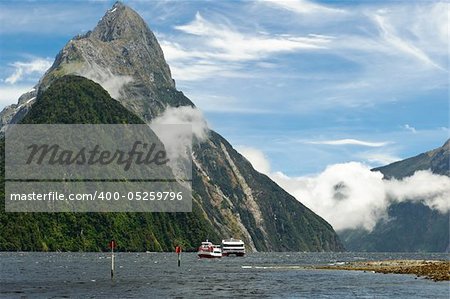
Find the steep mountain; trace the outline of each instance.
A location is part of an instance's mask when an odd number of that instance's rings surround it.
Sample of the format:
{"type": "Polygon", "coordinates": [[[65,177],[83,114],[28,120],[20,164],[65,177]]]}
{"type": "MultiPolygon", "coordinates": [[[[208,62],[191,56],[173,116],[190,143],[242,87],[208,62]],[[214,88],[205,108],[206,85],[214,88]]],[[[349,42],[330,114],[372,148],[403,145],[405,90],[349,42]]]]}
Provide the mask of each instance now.
{"type": "MultiPolygon", "coordinates": [[[[233,236],[243,239],[251,250],[266,251],[338,251],[343,249],[338,237],[330,225],[299,202],[267,177],[255,171],[247,160],[242,156],[222,137],[214,131],[210,131],[204,140],[195,140],[193,147],[193,190],[195,207],[201,210],[203,217],[213,229],[210,239],[217,241],[221,238],[233,236]]],[[[53,82],[64,75],[73,74],[88,78],[98,83],[106,89],[112,97],[131,112],[147,123],[165,111],[166,107],[195,106],[184,94],[176,89],[162,51],[155,37],[140,16],[129,7],[117,2],[105,15],[93,30],[70,40],[57,56],[54,63],[37,85],[35,90],[21,97],[18,104],[5,109],[0,116],[3,123],[15,123],[21,120],[39,99],[39,95],[52,86],[53,82]]],[[[194,239],[189,239],[191,245],[194,239]]]]}
{"type": "MultiPolygon", "coordinates": [[[[449,251],[450,247],[449,235],[450,217],[449,213],[443,214],[421,203],[413,202],[393,203],[388,210],[388,221],[379,221],[371,232],[360,230],[347,230],[339,233],[347,249],[354,251],[410,252],[422,251],[431,252],[438,252],[449,251]]],[[[373,170],[382,172],[386,179],[393,178],[399,179],[413,175],[415,171],[422,170],[430,170],[436,174],[450,176],[450,166],[449,162],[450,154],[450,139],[443,146],[431,151],[382,167],[373,170]]]]}
{"type": "MultiPolygon", "coordinates": [[[[198,203],[194,202],[192,213],[5,213],[3,208],[0,212],[0,250],[14,251],[18,250],[33,251],[54,251],[58,250],[67,251],[94,251],[107,250],[107,242],[112,239],[116,240],[119,250],[134,251],[172,251],[175,245],[182,244],[185,249],[195,248],[201,241],[207,238],[217,239],[218,236],[206,217],[198,203]]],[[[118,102],[110,97],[108,93],[98,84],[85,78],[76,76],[65,76],[54,81],[52,85],[45,91],[39,94],[35,103],[21,122],[25,124],[47,124],[54,123],[75,124],[79,123],[100,124],[144,124],[141,119],[126,109],[118,102]]],[[[1,203],[3,207],[4,195],[4,155],[2,155],[0,166],[2,184],[0,184],[1,203]]],[[[3,154],[4,140],[2,137],[1,142],[1,153],[3,154]]]]}

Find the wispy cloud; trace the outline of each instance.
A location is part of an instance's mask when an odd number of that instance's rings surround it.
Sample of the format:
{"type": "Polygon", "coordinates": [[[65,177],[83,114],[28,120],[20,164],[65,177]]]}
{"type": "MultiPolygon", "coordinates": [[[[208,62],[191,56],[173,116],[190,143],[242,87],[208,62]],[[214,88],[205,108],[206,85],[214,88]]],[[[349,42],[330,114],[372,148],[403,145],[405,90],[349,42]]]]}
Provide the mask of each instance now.
{"type": "Polygon", "coordinates": [[[403,39],[396,34],[395,30],[385,17],[378,14],[374,14],[374,19],[378,26],[381,32],[381,35],[385,42],[391,46],[395,49],[402,53],[413,57],[417,59],[425,64],[433,67],[443,71],[447,71],[445,69],[436,63],[423,51],[409,42],[403,39]]]}
{"type": "Polygon", "coordinates": [[[40,76],[52,65],[53,59],[47,58],[36,58],[29,61],[17,61],[9,65],[14,69],[13,73],[4,80],[7,83],[11,84],[15,84],[23,80],[30,75],[36,75],[40,76]]]}
{"type": "Polygon", "coordinates": [[[448,41],[443,38],[442,28],[448,27],[448,21],[442,14],[443,7],[439,3],[418,5],[364,5],[353,7],[338,5],[330,6],[309,1],[289,1],[262,1],[252,6],[254,16],[246,16],[253,20],[254,27],[250,31],[242,20],[249,12],[241,7],[239,13],[235,15],[225,13],[206,18],[204,13],[198,11],[192,21],[174,27],[175,31],[169,35],[159,34],[163,50],[177,81],[201,81],[211,78],[253,78],[257,76],[275,79],[280,76],[292,76],[292,83],[283,82],[288,90],[302,85],[302,98],[312,98],[316,101],[303,101],[300,106],[297,98],[284,96],[283,101],[292,108],[309,111],[319,108],[333,109],[338,106],[351,108],[366,107],[394,99],[405,100],[411,99],[405,94],[413,92],[409,86],[416,86],[414,92],[446,85],[442,73],[449,54],[441,49],[447,49],[448,41]],[[282,10],[305,16],[314,15],[317,20],[314,24],[295,24],[295,18],[286,23],[272,21],[267,24],[257,16],[259,12],[268,13],[269,8],[274,20],[286,17],[282,10]],[[333,71],[324,73],[320,66],[328,61],[333,71]],[[288,53],[296,55],[295,64],[290,65],[288,53]],[[327,26],[329,20],[334,20],[339,28],[327,26]],[[433,15],[432,25],[425,21],[427,15],[433,15]],[[265,63],[273,63],[270,69],[261,67],[265,63]],[[345,15],[346,23],[342,21],[341,15],[345,15]],[[323,85],[318,88],[319,81],[324,81],[323,85]]]}
{"type": "Polygon", "coordinates": [[[193,100],[197,107],[201,108],[202,111],[208,112],[212,112],[240,114],[269,114],[277,113],[272,109],[268,109],[257,107],[255,107],[251,101],[245,103],[244,99],[239,99],[232,96],[223,96],[212,93],[195,93],[186,92],[189,98],[193,100]]]}
{"type": "Polygon", "coordinates": [[[353,145],[371,147],[382,147],[387,145],[391,143],[389,142],[373,142],[354,139],[339,139],[337,140],[332,140],[312,141],[307,141],[306,143],[312,144],[333,145],[337,146],[346,145],[353,145]]]}
{"type": "Polygon", "coordinates": [[[369,163],[369,165],[378,166],[382,166],[390,164],[401,160],[401,158],[397,156],[391,154],[385,153],[365,153],[361,155],[361,158],[369,163]]]}
{"type": "Polygon", "coordinates": [[[208,21],[197,12],[195,18],[191,23],[174,28],[189,34],[199,36],[205,38],[204,43],[211,48],[217,50],[205,53],[208,57],[231,61],[254,60],[260,59],[274,53],[290,52],[298,50],[321,49],[325,49],[331,38],[324,36],[293,36],[285,34],[283,35],[242,33],[224,24],[219,24],[208,21]]]}
{"type": "Polygon", "coordinates": [[[208,21],[198,11],[193,21],[186,24],[174,27],[179,31],[195,37],[189,44],[189,47],[185,47],[176,42],[163,39],[161,46],[174,71],[174,78],[181,80],[199,80],[213,74],[220,76],[237,77],[245,76],[243,70],[246,65],[241,63],[252,61],[256,62],[275,54],[286,53],[298,51],[308,51],[326,49],[332,37],[317,35],[309,35],[303,36],[297,35],[245,32],[237,30],[228,24],[208,21]]]}
{"type": "Polygon", "coordinates": [[[415,133],[413,134],[417,133],[417,131],[415,127],[408,125],[410,124],[406,124],[402,127],[405,127],[403,128],[411,132],[411,133],[415,133]]]}
{"type": "Polygon", "coordinates": [[[340,14],[345,12],[345,10],[318,4],[310,1],[304,0],[264,0],[266,1],[261,1],[261,3],[288,10],[301,15],[308,14],[340,14]]]}
{"type": "Polygon", "coordinates": [[[271,171],[271,167],[269,162],[267,158],[263,152],[255,148],[243,146],[237,147],[237,151],[243,155],[252,165],[257,171],[264,174],[269,175],[271,171]]]}

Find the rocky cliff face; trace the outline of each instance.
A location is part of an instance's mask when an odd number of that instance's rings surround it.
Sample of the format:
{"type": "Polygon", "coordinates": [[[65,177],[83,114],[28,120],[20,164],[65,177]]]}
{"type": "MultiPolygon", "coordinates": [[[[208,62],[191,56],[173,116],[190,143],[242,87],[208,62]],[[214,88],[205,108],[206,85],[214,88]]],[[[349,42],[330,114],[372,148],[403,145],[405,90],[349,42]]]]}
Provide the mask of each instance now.
{"type": "Polygon", "coordinates": [[[116,3],[99,22],[92,32],[76,37],[68,42],[58,55],[53,65],[40,83],[41,89],[45,89],[54,79],[66,74],[75,74],[86,77],[99,83],[109,92],[112,97],[118,99],[128,109],[147,121],[164,110],[167,105],[175,106],[186,105],[193,105],[188,98],[179,95],[175,88],[175,84],[161,49],[154,35],[139,15],[128,7],[120,3],[116,3]],[[175,102],[169,102],[168,98],[177,96],[175,102]]]}
{"type": "MultiPolygon", "coordinates": [[[[202,210],[204,216],[220,237],[241,237],[252,250],[295,251],[301,250],[314,251],[344,250],[339,239],[330,225],[296,200],[267,177],[255,171],[247,160],[240,155],[225,139],[211,130],[206,139],[194,145],[193,152],[193,184],[194,200],[202,210]]],[[[103,17],[93,31],[70,40],[57,56],[55,62],[36,86],[37,92],[23,96],[17,107],[13,105],[5,109],[1,115],[2,124],[18,122],[25,115],[35,96],[49,87],[55,79],[68,74],[76,74],[90,79],[100,84],[117,100],[125,107],[148,123],[168,107],[195,106],[191,101],[176,89],[162,51],[155,37],[140,16],[130,8],[118,2],[103,17]]]]}

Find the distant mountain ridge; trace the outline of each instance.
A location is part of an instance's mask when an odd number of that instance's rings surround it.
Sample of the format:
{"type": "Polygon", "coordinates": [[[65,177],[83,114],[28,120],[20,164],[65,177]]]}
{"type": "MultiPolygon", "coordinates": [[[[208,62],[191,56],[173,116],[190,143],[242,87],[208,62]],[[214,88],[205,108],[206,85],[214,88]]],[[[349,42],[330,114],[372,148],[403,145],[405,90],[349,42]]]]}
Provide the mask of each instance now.
{"type": "Polygon", "coordinates": [[[372,171],[379,171],[383,173],[386,178],[395,178],[400,179],[412,175],[419,170],[431,170],[433,173],[443,175],[450,176],[450,139],[444,143],[444,145],[438,148],[401,161],[395,162],[386,166],[376,168],[372,171]]]}
{"type": "MultiPolygon", "coordinates": [[[[231,236],[243,239],[251,251],[342,251],[343,247],[337,235],[329,224],[295,199],[267,177],[255,171],[249,162],[243,157],[222,137],[214,131],[210,131],[206,139],[193,145],[193,204],[202,212],[196,215],[201,223],[206,223],[205,231],[198,233],[203,236],[208,232],[215,241],[231,236]]],[[[35,90],[21,97],[18,104],[5,108],[0,117],[3,124],[20,122],[37,100],[58,78],[72,74],[85,77],[99,83],[123,106],[142,120],[148,123],[163,112],[168,107],[195,106],[183,93],[177,90],[161,49],[155,37],[140,16],[128,6],[118,2],[105,14],[93,31],[70,40],[57,56],[55,62],[36,86],[35,90]]],[[[198,239],[189,234],[186,241],[191,245],[198,239]]],[[[160,244],[167,244],[168,235],[160,234],[165,241],[157,240],[160,244]]],[[[17,249],[23,248],[19,243],[17,249]]]]}
{"type": "MultiPolygon", "coordinates": [[[[421,203],[415,202],[401,202],[399,203],[393,203],[388,209],[388,222],[380,220],[371,232],[363,230],[347,230],[339,233],[341,239],[348,250],[355,251],[400,252],[414,252],[418,251],[433,252],[442,252],[450,250],[449,230],[450,222],[450,213],[448,212],[443,214],[421,203]]],[[[396,162],[383,167],[373,169],[373,171],[380,171],[386,179],[394,178],[401,179],[413,175],[416,171],[423,170],[430,170],[436,174],[450,176],[450,138],[444,145],[438,148],[401,161],[396,162]]]]}

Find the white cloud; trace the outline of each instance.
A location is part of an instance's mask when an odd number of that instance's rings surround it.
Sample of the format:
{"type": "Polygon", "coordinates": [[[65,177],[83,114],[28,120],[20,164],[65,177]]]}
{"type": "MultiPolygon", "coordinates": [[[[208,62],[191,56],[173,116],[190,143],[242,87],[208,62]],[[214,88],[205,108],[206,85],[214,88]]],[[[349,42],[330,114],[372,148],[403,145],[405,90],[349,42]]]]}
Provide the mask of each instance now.
{"type": "Polygon", "coordinates": [[[32,85],[0,85],[0,107],[3,107],[8,105],[17,103],[17,99],[18,100],[20,96],[29,91],[32,89],[32,85]]]}
{"type": "Polygon", "coordinates": [[[435,175],[429,171],[417,171],[413,176],[407,177],[401,180],[392,180],[384,181],[387,196],[394,201],[399,202],[405,201],[422,202],[431,208],[439,211],[444,214],[450,210],[450,178],[446,176],[435,175]]]}
{"type": "Polygon", "coordinates": [[[324,218],[337,230],[362,227],[369,230],[373,228],[378,220],[385,216],[388,204],[385,198],[383,183],[382,179],[383,175],[377,172],[371,172],[369,168],[359,163],[353,162],[352,163],[338,164],[327,167],[323,172],[316,176],[291,178],[281,173],[275,173],[272,177],[279,185],[316,213],[324,218]]]}
{"type": "Polygon", "coordinates": [[[445,34],[449,23],[444,12],[447,7],[439,3],[412,5],[364,5],[342,9],[338,6],[328,6],[308,1],[266,1],[240,8],[239,14],[231,16],[225,12],[219,16],[206,18],[198,12],[192,21],[176,27],[175,35],[158,35],[176,80],[192,82],[215,78],[258,78],[283,81],[286,90],[292,94],[301,86],[302,99],[314,98],[318,101],[300,101],[296,98],[285,97],[283,101],[300,111],[334,108],[344,106],[354,109],[361,107],[372,107],[382,102],[411,99],[410,94],[442,87],[447,83],[443,74],[448,58],[448,38],[445,34]],[[313,16],[318,21],[313,24],[296,23],[295,19],[281,24],[275,21],[287,17],[277,9],[267,9],[267,7],[292,11],[307,16],[313,16]],[[325,61],[346,63],[335,72],[324,72],[321,66],[325,61]],[[257,17],[258,13],[273,13],[273,18],[267,26],[266,21],[257,17]],[[299,58],[292,61],[296,69],[291,69],[288,56],[280,56],[294,52],[299,58]],[[307,88],[318,83],[317,77],[327,83],[320,88],[307,88]],[[244,16],[256,30],[249,31],[242,20],[244,16]],[[267,61],[277,59],[270,69],[262,67],[267,61]],[[326,17],[320,15],[326,11],[336,12],[326,17]],[[329,26],[328,20],[335,20],[336,26],[329,26]],[[248,12],[255,14],[255,18],[249,17],[248,12]],[[341,20],[340,15],[345,15],[345,23],[341,20]],[[312,52],[319,55],[309,56],[312,52]],[[306,60],[302,61],[303,54],[306,60]]]}
{"type": "MultiPolygon", "coordinates": [[[[206,45],[217,51],[205,52],[201,53],[202,56],[206,55],[207,57],[230,61],[255,60],[260,59],[274,53],[290,52],[298,50],[321,49],[325,49],[331,38],[324,36],[304,36],[278,35],[258,34],[242,33],[226,25],[213,23],[203,18],[198,11],[195,18],[191,23],[176,27],[176,29],[189,34],[206,38],[204,41],[206,45]]],[[[200,52],[191,52],[187,55],[196,55],[200,52]]]]}
{"type": "Polygon", "coordinates": [[[188,106],[174,107],[168,106],[164,112],[150,122],[150,127],[155,133],[164,145],[169,159],[169,165],[178,177],[182,174],[191,173],[192,167],[189,161],[191,157],[193,142],[197,142],[205,140],[209,131],[207,123],[202,114],[197,108],[188,106]]]}
{"type": "Polygon", "coordinates": [[[342,9],[333,8],[323,5],[318,4],[311,1],[301,0],[264,0],[266,1],[261,1],[261,3],[269,5],[287,10],[301,15],[310,14],[340,14],[346,11],[342,9]]]}
{"type": "Polygon", "coordinates": [[[387,215],[387,208],[394,202],[420,202],[440,212],[444,213],[450,210],[448,198],[450,198],[450,178],[446,176],[435,175],[428,171],[418,171],[412,176],[399,180],[393,179],[384,181],[382,173],[371,171],[368,166],[357,162],[353,162],[331,165],[318,175],[299,177],[290,177],[280,172],[270,173],[270,163],[265,158],[264,154],[256,149],[240,151],[257,169],[262,169],[278,184],[301,202],[328,221],[337,230],[362,228],[371,231],[378,221],[386,219],[387,215]]]}
{"type": "Polygon", "coordinates": [[[14,68],[14,72],[9,76],[5,79],[5,83],[14,84],[21,81],[26,77],[30,75],[42,75],[52,65],[53,59],[47,58],[36,58],[27,62],[21,61],[17,61],[10,64],[10,66],[14,68]]]}
{"type": "Polygon", "coordinates": [[[227,24],[214,22],[205,19],[198,11],[193,21],[187,24],[174,27],[180,32],[188,34],[191,38],[188,46],[183,46],[179,43],[167,40],[164,36],[160,36],[162,40],[161,45],[165,55],[170,64],[176,79],[189,81],[205,79],[209,76],[240,77],[249,76],[242,70],[246,67],[241,63],[252,61],[257,61],[279,53],[287,53],[297,51],[325,50],[332,37],[320,35],[307,35],[303,36],[284,34],[274,34],[249,32],[245,33],[238,30],[227,24]]]}
{"type": "Polygon", "coordinates": [[[123,76],[115,75],[108,69],[103,68],[95,64],[89,64],[89,66],[80,69],[74,72],[76,74],[85,77],[99,84],[109,93],[112,98],[117,99],[121,96],[121,91],[124,86],[134,80],[131,76],[123,76]]]}
{"type": "MultiPolygon", "coordinates": [[[[340,5],[326,5],[309,1],[263,1],[231,6],[235,9],[224,9],[220,14],[197,12],[192,21],[175,27],[176,31],[157,34],[176,80],[185,86],[214,78],[214,84],[221,86],[226,78],[256,79],[248,84],[255,84],[256,80],[271,82],[277,81],[284,85],[283,99],[279,94],[264,94],[274,100],[281,100],[295,112],[315,111],[340,107],[355,109],[362,107],[373,107],[384,102],[412,100],[413,94],[443,87],[447,82],[444,72],[448,58],[447,16],[448,6],[441,3],[364,4],[356,6],[340,5]],[[333,68],[333,72],[326,71],[328,63],[333,68]],[[270,64],[272,68],[264,68],[264,64],[270,64]],[[298,14],[290,16],[286,11],[298,14]],[[295,53],[295,58],[286,54],[295,53]]],[[[268,110],[260,104],[258,98],[259,109],[268,110]]]]}
{"type": "Polygon", "coordinates": [[[194,107],[189,106],[171,107],[170,106],[160,115],[152,120],[151,124],[154,125],[177,124],[186,124],[191,126],[192,134],[195,137],[200,141],[205,140],[209,131],[207,123],[201,111],[194,107]]]}
{"type": "Polygon", "coordinates": [[[376,14],[375,13],[374,18],[375,22],[377,23],[381,32],[382,38],[390,45],[400,52],[411,56],[417,59],[425,64],[436,68],[443,71],[447,71],[436,63],[423,51],[406,40],[398,36],[395,32],[395,30],[384,16],[376,14]]]}
{"type": "Polygon", "coordinates": [[[201,82],[205,80],[218,77],[228,79],[235,78],[246,79],[254,77],[255,75],[244,70],[242,65],[238,63],[228,63],[218,60],[199,60],[191,59],[185,60],[186,59],[177,61],[169,60],[173,78],[177,80],[177,81],[190,82],[196,81],[201,82]]]}
{"type": "Polygon", "coordinates": [[[417,134],[417,132],[416,128],[413,127],[408,124],[406,124],[402,127],[405,127],[403,128],[415,134],[416,132],[417,134]]]}
{"type": "MultiPolygon", "coordinates": [[[[348,23],[353,22],[358,26],[342,25],[329,45],[329,49],[325,53],[338,55],[358,66],[360,70],[354,74],[348,72],[342,81],[336,78],[325,87],[327,95],[332,93],[334,101],[330,101],[331,105],[345,105],[350,107],[373,106],[379,103],[390,101],[394,98],[398,100],[409,100],[421,92],[446,87],[448,83],[448,30],[449,26],[448,19],[449,9],[448,4],[428,2],[412,3],[397,5],[391,5],[362,6],[353,9],[348,23]],[[386,7],[386,9],[376,9],[381,7],[386,7]],[[353,31],[349,28],[359,28],[353,31]],[[378,88],[383,85],[383,89],[378,88]]],[[[331,30],[329,26],[323,26],[324,35],[331,30]]]]}
{"type": "Polygon", "coordinates": [[[306,143],[313,144],[334,145],[338,145],[336,146],[343,145],[354,145],[370,147],[382,147],[387,145],[391,143],[389,142],[372,142],[353,139],[340,139],[336,140],[332,140],[314,141],[307,141],[306,143]]]}
{"type": "Polygon", "coordinates": [[[270,174],[270,164],[267,158],[262,151],[259,150],[251,147],[238,147],[237,150],[239,152],[251,163],[255,170],[256,170],[261,173],[268,175],[270,174]]]}

